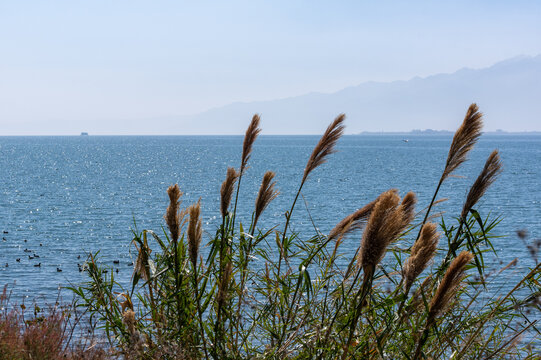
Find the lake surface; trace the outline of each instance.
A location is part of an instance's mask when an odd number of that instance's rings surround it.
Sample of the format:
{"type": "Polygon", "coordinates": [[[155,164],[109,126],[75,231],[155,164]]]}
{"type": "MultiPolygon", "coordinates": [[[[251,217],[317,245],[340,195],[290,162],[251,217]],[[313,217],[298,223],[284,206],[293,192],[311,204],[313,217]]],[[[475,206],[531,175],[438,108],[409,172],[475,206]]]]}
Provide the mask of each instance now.
{"type": "MultiPolygon", "coordinates": [[[[60,287],[85,281],[85,274],[79,272],[77,264],[83,263],[87,253],[101,250],[101,261],[118,270],[117,276],[124,284],[129,281],[132,272],[130,251],[131,231],[135,219],[138,229],[152,229],[160,234],[168,199],[165,189],[176,182],[184,193],[183,205],[187,206],[201,197],[203,218],[207,239],[219,225],[219,190],[228,166],[239,166],[243,138],[239,136],[163,136],[159,137],[143,136],[75,136],[71,137],[0,137],[0,231],[4,231],[0,255],[0,285],[8,284],[13,293],[12,300],[18,302],[43,297],[53,302],[60,287]],[[40,258],[29,259],[36,253],[40,258]]],[[[418,210],[428,205],[444,165],[452,136],[408,135],[408,142],[395,135],[344,136],[339,143],[338,152],[312,174],[303,191],[307,206],[300,200],[291,227],[305,238],[315,234],[307,209],[321,232],[326,233],[341,219],[389,188],[397,188],[402,196],[410,189],[418,194],[418,210]]],[[[441,188],[439,197],[450,198],[437,210],[445,210],[444,219],[450,223],[458,215],[469,188],[481,170],[492,149],[499,149],[505,170],[477,207],[482,216],[501,216],[502,220],[495,233],[504,237],[493,240],[501,258],[488,259],[496,268],[518,257],[518,266],[505,275],[510,279],[521,276],[534,262],[525,245],[515,234],[518,229],[527,229],[530,241],[541,237],[541,135],[484,135],[470,155],[470,160],[441,188]]],[[[265,170],[274,170],[280,195],[263,215],[260,226],[281,224],[298,187],[306,162],[319,136],[261,136],[256,142],[248,171],[243,179],[238,211],[241,222],[249,223],[259,185],[265,170]]],[[[355,234],[345,241],[341,249],[352,256],[359,244],[360,234],[355,234]]]]}

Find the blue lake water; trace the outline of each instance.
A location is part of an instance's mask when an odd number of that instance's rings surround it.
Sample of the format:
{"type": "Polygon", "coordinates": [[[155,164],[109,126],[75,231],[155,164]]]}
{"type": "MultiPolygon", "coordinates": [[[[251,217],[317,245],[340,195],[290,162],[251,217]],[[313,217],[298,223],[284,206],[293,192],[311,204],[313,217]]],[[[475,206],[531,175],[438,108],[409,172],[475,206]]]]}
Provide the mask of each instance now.
{"type": "MultiPolygon", "coordinates": [[[[159,232],[164,223],[162,218],[168,202],[166,188],[177,182],[184,193],[183,204],[187,206],[201,197],[204,229],[212,235],[219,224],[219,188],[228,166],[239,167],[242,144],[242,136],[168,137],[76,136],[71,137],[0,137],[0,231],[7,232],[0,243],[0,285],[9,283],[13,301],[43,297],[53,302],[60,286],[85,280],[76,263],[83,263],[87,253],[101,250],[101,261],[118,270],[117,277],[124,283],[131,277],[130,241],[134,218],[139,229],[152,229],[159,232]],[[36,253],[40,258],[29,259],[36,253]]],[[[402,196],[412,189],[418,196],[420,209],[428,205],[445,163],[451,136],[410,135],[406,144],[402,136],[384,135],[344,136],[339,143],[338,152],[312,174],[303,192],[310,214],[321,232],[326,233],[342,218],[390,188],[398,188],[402,196]]],[[[516,230],[527,229],[530,240],[541,238],[541,136],[484,135],[465,164],[441,188],[440,197],[450,198],[437,210],[445,210],[444,218],[451,223],[459,213],[467,192],[493,148],[500,150],[505,170],[477,207],[483,217],[490,213],[503,218],[495,233],[505,237],[493,240],[501,258],[489,260],[497,267],[518,257],[518,265],[505,276],[517,277],[535,263],[525,245],[516,235],[516,230]]],[[[265,170],[275,170],[277,186],[281,194],[263,215],[262,226],[281,224],[298,187],[306,162],[319,136],[261,136],[256,142],[248,171],[242,181],[238,219],[249,223],[260,181],[265,170]]],[[[304,201],[299,201],[292,227],[306,238],[315,234],[304,201]]],[[[341,249],[352,256],[359,244],[360,234],[347,238],[341,249]]]]}

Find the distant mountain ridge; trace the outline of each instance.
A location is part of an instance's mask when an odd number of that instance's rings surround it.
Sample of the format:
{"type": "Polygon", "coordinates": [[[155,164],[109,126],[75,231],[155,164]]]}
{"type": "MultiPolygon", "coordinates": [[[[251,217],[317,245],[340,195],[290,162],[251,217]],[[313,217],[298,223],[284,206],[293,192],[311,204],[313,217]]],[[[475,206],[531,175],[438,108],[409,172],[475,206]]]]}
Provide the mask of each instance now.
{"type": "Polygon", "coordinates": [[[347,133],[376,132],[386,131],[405,132],[416,129],[454,130],[461,121],[469,104],[475,101],[485,115],[485,130],[526,131],[541,130],[541,55],[533,57],[522,56],[506,60],[487,68],[479,69],[465,68],[450,74],[438,74],[423,78],[417,77],[406,81],[382,82],[367,82],[329,94],[315,93],[275,100],[240,103],[235,103],[191,116],[157,120],[157,124],[166,123],[170,133],[186,134],[185,129],[190,129],[189,134],[241,134],[254,113],[261,113],[264,134],[320,134],[330,121],[341,112],[347,114],[347,133]]]}

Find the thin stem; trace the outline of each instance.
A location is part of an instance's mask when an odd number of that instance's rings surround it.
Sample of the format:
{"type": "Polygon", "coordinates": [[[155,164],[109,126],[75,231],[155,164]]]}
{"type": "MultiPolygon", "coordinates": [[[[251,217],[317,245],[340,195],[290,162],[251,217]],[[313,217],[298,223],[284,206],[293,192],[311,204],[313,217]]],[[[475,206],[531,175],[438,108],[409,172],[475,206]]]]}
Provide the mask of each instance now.
{"type": "Polygon", "coordinates": [[[428,220],[429,214],[432,208],[435,201],[440,188],[444,180],[444,175],[442,174],[437,187],[430,203],[425,214],[425,216],[422,222],[417,235],[416,240],[418,240],[421,234],[421,229],[422,231],[423,226],[426,222],[428,220]]]}
{"type": "Polygon", "coordinates": [[[360,316],[364,301],[366,297],[369,292],[372,282],[373,274],[365,274],[365,279],[362,285],[354,299],[358,302],[357,306],[354,311],[354,316],[352,321],[350,325],[350,329],[348,339],[345,344],[344,354],[343,352],[342,360],[346,359],[346,358],[349,353],[350,344],[351,344],[356,326],[357,326],[358,320],[360,316]]]}
{"type": "Polygon", "coordinates": [[[239,176],[237,184],[237,188],[236,192],[235,201],[232,219],[232,230],[234,233],[236,215],[238,198],[239,196],[240,188],[243,172],[242,170],[239,176]]]}
{"type": "MultiPolygon", "coordinates": [[[[281,270],[282,258],[286,256],[286,251],[282,249],[284,249],[284,245],[286,234],[292,214],[293,210],[301,192],[302,188],[304,184],[304,180],[302,180],[293,202],[289,211],[286,216],[286,222],[282,236],[281,244],[281,248],[278,265],[277,274],[277,279],[279,279],[281,270]]],[[[279,340],[277,344],[277,348],[279,348],[285,336],[289,315],[284,322],[284,328],[283,333],[279,340]]],[[[298,282],[295,294],[296,294],[298,290],[299,284],[298,282]]],[[[290,314],[292,308],[288,308],[288,313],[290,314]]],[[[275,321],[273,316],[273,326],[275,325],[275,321]]]]}
{"type": "Polygon", "coordinates": [[[419,341],[417,344],[416,348],[415,353],[412,359],[416,360],[419,359],[420,359],[422,348],[426,342],[428,338],[429,332],[429,327],[427,326],[425,326],[425,328],[419,341]]]}
{"type": "Polygon", "coordinates": [[[198,292],[198,273],[196,264],[195,263],[193,264],[194,270],[193,285],[194,287],[196,302],[199,320],[201,335],[203,343],[203,347],[206,359],[209,359],[207,348],[206,338],[204,329],[203,324],[202,312],[199,295],[198,292]]]}

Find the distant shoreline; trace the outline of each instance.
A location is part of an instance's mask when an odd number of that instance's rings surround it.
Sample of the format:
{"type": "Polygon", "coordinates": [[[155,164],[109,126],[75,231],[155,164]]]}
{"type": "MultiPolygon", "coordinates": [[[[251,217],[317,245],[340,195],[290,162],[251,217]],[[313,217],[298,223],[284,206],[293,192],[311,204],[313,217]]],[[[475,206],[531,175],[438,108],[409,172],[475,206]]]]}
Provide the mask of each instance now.
{"type": "MultiPolygon", "coordinates": [[[[0,134],[0,138],[29,137],[80,137],[78,138],[98,137],[174,137],[178,136],[183,137],[234,137],[243,136],[243,134],[159,134],[96,134],[94,135],[90,134],[82,136],[81,134],[40,135],[36,134],[28,135],[4,135],[0,134]]],[[[443,130],[414,130],[407,132],[401,132],[383,131],[379,132],[365,131],[358,133],[345,134],[344,136],[387,136],[391,135],[410,136],[436,136],[441,135],[446,136],[450,136],[454,134],[454,132],[443,130]]],[[[525,131],[519,132],[497,131],[488,131],[483,133],[483,135],[508,136],[541,136],[541,131],[525,131]]],[[[304,136],[317,136],[317,134],[263,134],[260,136],[270,136],[274,137],[279,136],[283,137],[304,136]]]]}
{"type": "MultiPolygon", "coordinates": [[[[453,135],[455,132],[444,130],[433,130],[429,129],[427,130],[414,130],[407,132],[385,132],[387,131],[376,132],[364,131],[353,135],[429,135],[453,135]]],[[[541,131],[533,131],[511,132],[500,130],[496,131],[491,131],[483,132],[484,135],[527,135],[541,135],[541,131]]]]}

